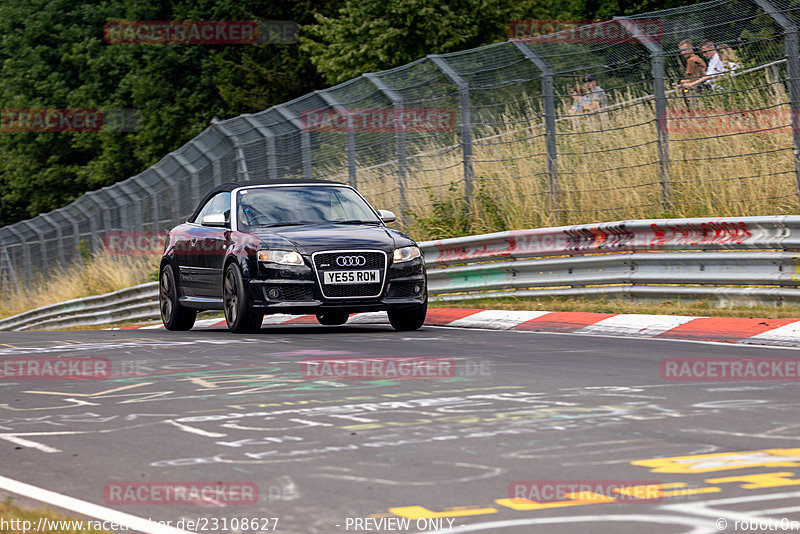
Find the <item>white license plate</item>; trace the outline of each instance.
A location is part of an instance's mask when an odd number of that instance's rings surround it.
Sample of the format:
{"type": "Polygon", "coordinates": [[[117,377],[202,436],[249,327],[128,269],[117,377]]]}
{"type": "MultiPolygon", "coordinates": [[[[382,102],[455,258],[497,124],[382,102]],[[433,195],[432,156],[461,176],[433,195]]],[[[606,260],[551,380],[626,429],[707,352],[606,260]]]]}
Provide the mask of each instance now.
{"type": "Polygon", "coordinates": [[[358,271],[324,271],[324,284],[328,285],[333,284],[354,284],[375,283],[379,283],[379,270],[360,270],[358,271]]]}

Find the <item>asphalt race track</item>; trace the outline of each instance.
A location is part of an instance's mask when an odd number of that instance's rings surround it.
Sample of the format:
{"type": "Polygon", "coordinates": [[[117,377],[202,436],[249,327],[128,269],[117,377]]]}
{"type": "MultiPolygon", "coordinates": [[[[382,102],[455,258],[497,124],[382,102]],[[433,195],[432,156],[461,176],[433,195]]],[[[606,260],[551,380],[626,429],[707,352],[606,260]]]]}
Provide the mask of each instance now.
{"type": "Polygon", "coordinates": [[[431,327],[408,333],[395,332],[388,325],[266,326],[257,334],[236,336],[220,328],[177,333],[162,330],[0,333],[0,359],[86,357],[110,360],[110,379],[34,380],[3,376],[0,388],[0,488],[12,495],[13,480],[116,511],[184,527],[173,531],[317,533],[322,532],[561,532],[658,533],[738,531],[736,521],[800,521],[800,381],[670,381],[661,377],[663,358],[794,358],[798,350],[740,345],[431,327]],[[397,378],[310,376],[301,363],[309,358],[380,359],[422,356],[456,364],[434,377],[397,378]],[[257,490],[251,501],[222,498],[201,502],[166,502],[151,493],[122,503],[114,490],[135,484],[153,486],[190,483],[225,484],[257,490]],[[603,494],[604,487],[641,488],[603,494]]]}

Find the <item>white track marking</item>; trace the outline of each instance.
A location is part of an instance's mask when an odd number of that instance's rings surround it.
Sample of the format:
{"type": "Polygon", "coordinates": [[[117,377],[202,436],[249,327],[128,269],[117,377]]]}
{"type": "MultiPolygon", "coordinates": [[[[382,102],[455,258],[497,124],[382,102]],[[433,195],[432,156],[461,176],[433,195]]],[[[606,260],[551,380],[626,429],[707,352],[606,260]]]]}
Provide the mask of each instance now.
{"type": "Polygon", "coordinates": [[[656,315],[623,314],[610,317],[576,331],[576,333],[589,334],[609,334],[650,337],[655,336],[698,318],[694,316],[656,315]]]}
{"type": "Polygon", "coordinates": [[[0,476],[0,489],[60,508],[102,521],[110,521],[131,530],[148,534],[194,534],[188,531],[159,524],[149,520],[101,506],[8,478],[0,476]]]}
{"type": "Polygon", "coordinates": [[[200,429],[186,425],[180,423],[172,420],[169,420],[164,422],[175,426],[186,432],[195,434],[207,437],[225,437],[228,435],[223,433],[210,432],[200,429]]]}
{"type": "Polygon", "coordinates": [[[367,312],[355,314],[348,319],[347,324],[388,324],[388,317],[386,312],[367,312]]]}
{"type": "Polygon", "coordinates": [[[263,320],[262,325],[267,325],[282,324],[290,320],[298,317],[297,315],[279,314],[275,314],[271,315],[266,315],[263,320]]]}
{"type": "Polygon", "coordinates": [[[36,449],[48,453],[56,453],[63,452],[59,449],[12,435],[6,435],[0,434],[0,439],[13,443],[20,446],[36,449]]]}
{"type": "Polygon", "coordinates": [[[534,311],[492,310],[485,310],[454,321],[448,324],[448,326],[461,327],[482,328],[500,330],[507,330],[532,319],[537,318],[552,312],[534,311]]]}
{"type": "Polygon", "coordinates": [[[800,321],[797,321],[747,338],[747,342],[757,342],[761,341],[772,342],[780,342],[797,343],[800,338],[800,321]]]}
{"type": "Polygon", "coordinates": [[[641,522],[647,524],[657,523],[671,525],[685,525],[693,528],[686,533],[695,534],[707,534],[719,532],[712,521],[678,516],[658,515],[632,514],[630,515],[597,515],[527,519],[507,520],[495,521],[462,526],[451,529],[434,531],[429,531],[429,534],[456,534],[483,531],[499,532],[499,529],[533,525],[560,524],[615,521],[620,522],[641,522]]]}

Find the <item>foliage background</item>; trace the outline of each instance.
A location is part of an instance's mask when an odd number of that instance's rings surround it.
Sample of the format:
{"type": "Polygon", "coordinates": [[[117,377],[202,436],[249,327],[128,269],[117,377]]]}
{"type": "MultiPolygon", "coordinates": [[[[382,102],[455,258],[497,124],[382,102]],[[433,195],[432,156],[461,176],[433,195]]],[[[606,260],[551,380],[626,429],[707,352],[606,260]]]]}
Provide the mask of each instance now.
{"type": "Polygon", "coordinates": [[[221,119],[258,111],[367,72],[400,66],[429,54],[455,51],[507,40],[510,21],[521,19],[603,19],[693,3],[675,0],[625,3],[609,0],[467,0],[446,3],[439,0],[344,0],[81,0],[0,0],[0,109],[61,108],[138,109],[143,120],[137,132],[15,133],[0,131],[0,226],[9,224],[67,205],[82,194],[136,175],[201,132],[214,116],[221,119]],[[299,44],[230,45],[108,45],[103,39],[103,23],[112,20],[293,20],[300,26],[299,44]]]}

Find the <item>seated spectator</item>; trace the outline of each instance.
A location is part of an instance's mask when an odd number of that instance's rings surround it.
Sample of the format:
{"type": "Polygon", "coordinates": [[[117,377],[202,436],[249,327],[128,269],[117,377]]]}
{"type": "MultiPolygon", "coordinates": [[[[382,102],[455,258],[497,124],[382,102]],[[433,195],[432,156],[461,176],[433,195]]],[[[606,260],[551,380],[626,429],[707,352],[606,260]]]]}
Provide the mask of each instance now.
{"type": "Polygon", "coordinates": [[[585,87],[581,84],[576,84],[570,88],[569,93],[572,99],[572,105],[569,110],[570,114],[577,115],[583,113],[585,109],[585,98],[586,92],[585,87]]]}
{"type": "MultiPolygon", "coordinates": [[[[694,49],[691,40],[685,39],[679,43],[679,47],[680,53],[686,61],[686,65],[684,77],[677,87],[688,91],[687,84],[688,84],[704,76],[706,69],[706,63],[699,56],[694,53],[694,49]]],[[[693,86],[693,90],[697,91],[703,86],[693,86]]]]}
{"type": "Polygon", "coordinates": [[[701,86],[701,84],[705,84],[717,91],[720,87],[711,80],[727,71],[719,55],[713,42],[707,39],[701,42],[701,52],[708,62],[704,75],[700,77],[682,84],[683,88],[690,89],[701,86]]]}
{"type": "Polygon", "coordinates": [[[739,60],[734,50],[729,46],[725,44],[717,46],[717,50],[724,67],[729,72],[739,68],[739,60]]]}
{"type": "Polygon", "coordinates": [[[593,75],[588,74],[584,76],[584,85],[586,90],[585,105],[585,111],[593,111],[608,106],[608,102],[606,94],[602,88],[598,86],[596,81],[593,75]]]}

